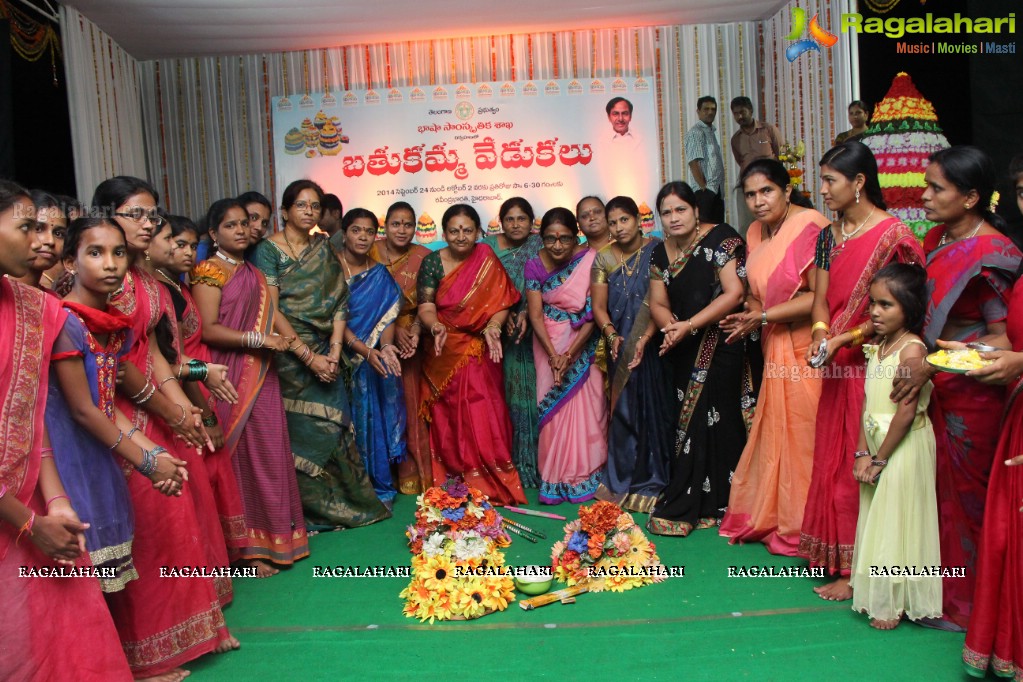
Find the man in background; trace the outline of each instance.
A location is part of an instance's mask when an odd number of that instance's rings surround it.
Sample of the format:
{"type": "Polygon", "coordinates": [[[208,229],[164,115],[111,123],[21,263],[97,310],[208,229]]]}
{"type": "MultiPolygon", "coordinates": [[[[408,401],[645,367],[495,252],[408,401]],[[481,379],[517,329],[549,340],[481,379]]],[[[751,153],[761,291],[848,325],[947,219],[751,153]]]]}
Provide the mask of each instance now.
{"type": "MultiPolygon", "coordinates": [[[[730,102],[730,109],[739,128],[732,136],[730,142],[731,150],[739,169],[739,176],[749,163],[758,158],[777,158],[782,143],[780,133],[775,125],[756,120],[753,116],[753,104],[747,96],[737,96],[730,102]]],[[[744,199],[742,187],[737,185],[738,220],[735,227],[744,237],[753,217],[744,199]]]]}
{"type": "Polygon", "coordinates": [[[703,96],[697,100],[697,114],[699,119],[684,136],[684,154],[693,182],[701,221],[717,223],[724,221],[724,204],[722,195],[724,182],[723,160],[716,130],[713,125],[716,116],[717,106],[716,99],[711,96],[703,96]]]}

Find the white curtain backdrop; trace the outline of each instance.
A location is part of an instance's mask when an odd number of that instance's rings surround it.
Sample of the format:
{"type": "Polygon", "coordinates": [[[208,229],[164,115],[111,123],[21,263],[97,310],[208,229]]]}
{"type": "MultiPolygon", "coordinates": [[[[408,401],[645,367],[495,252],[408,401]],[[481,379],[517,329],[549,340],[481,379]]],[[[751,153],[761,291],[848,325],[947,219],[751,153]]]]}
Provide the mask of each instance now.
{"type": "MultiPolygon", "coordinates": [[[[346,90],[385,89],[396,86],[576,78],[585,83],[592,78],[646,78],[657,90],[661,155],[649,162],[659,164],[662,179],[688,179],[681,146],[685,131],[695,123],[696,99],[709,93],[718,99],[718,126],[729,187],[735,184],[738,174],[727,143],[737,127],[727,106],[733,96],[750,96],[757,117],[777,124],[787,142],[807,144],[805,187],[816,200],[816,162],[845,124],[845,107],[858,93],[854,36],[841,35],[835,47],[788,62],[783,54],[792,25],[791,8],[797,6],[820,15],[822,25],[837,29],[840,12],[853,10],[853,0],[793,0],[768,21],[727,24],[587,30],[344,46],[310,51],[217,58],[168,59],[137,63],[74,9],[62,8],[79,195],[87,199],[98,181],[120,172],[146,176],[161,193],[161,204],[172,212],[200,218],[213,200],[251,190],[261,191],[275,203],[290,178],[274,178],[269,110],[272,97],[328,91],[340,97],[346,90]]],[[[735,192],[726,195],[726,219],[736,219],[735,192]]]]}
{"type": "Polygon", "coordinates": [[[837,134],[848,129],[847,105],[859,96],[859,76],[855,34],[838,33],[841,14],[856,12],[855,0],[792,0],[773,17],[762,25],[762,40],[764,59],[763,84],[765,119],[777,123],[786,140],[792,144],[803,140],[806,146],[804,187],[820,211],[827,213],[819,198],[819,159],[830,149],[837,134]],[[792,10],[795,6],[805,9],[808,22],[816,14],[821,25],[836,33],[838,41],[832,48],[802,55],[790,64],[785,57],[784,50],[790,43],[785,39],[792,29],[792,10]]]}
{"type": "Polygon", "coordinates": [[[116,175],[132,175],[146,177],[147,171],[140,99],[139,63],[94,24],[74,9],[60,5],[60,13],[64,63],[67,83],[77,191],[79,199],[88,202],[99,182],[116,175]]]}
{"type": "MultiPolygon", "coordinates": [[[[278,200],[278,194],[292,178],[274,178],[268,112],[272,96],[300,96],[309,92],[378,89],[394,86],[577,78],[584,83],[593,78],[647,78],[660,92],[658,117],[662,152],[656,163],[663,179],[686,179],[682,150],[683,132],[695,122],[695,99],[704,94],[713,94],[726,103],[735,94],[757,94],[757,23],[580,31],[348,46],[311,51],[240,57],[159,60],[141,64],[144,113],[150,176],[165,196],[167,209],[198,217],[213,200],[254,189],[278,200]]],[[[724,149],[734,126],[725,105],[719,122],[724,149]]],[[[726,158],[726,172],[734,174],[730,158],[726,158]]]]}

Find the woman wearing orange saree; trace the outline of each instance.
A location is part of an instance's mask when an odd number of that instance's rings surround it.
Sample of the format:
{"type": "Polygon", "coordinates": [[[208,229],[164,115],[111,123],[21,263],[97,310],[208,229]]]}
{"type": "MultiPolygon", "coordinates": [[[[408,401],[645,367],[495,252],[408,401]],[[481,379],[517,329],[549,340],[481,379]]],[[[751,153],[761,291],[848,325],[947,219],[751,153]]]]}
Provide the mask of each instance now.
{"type": "Polygon", "coordinates": [[[761,542],[774,554],[796,556],[812,465],[816,412],[821,389],[820,376],[806,364],[805,353],[811,341],[810,312],[813,300],[814,254],[817,235],[830,222],[818,212],[801,204],[806,199],[793,190],[786,168],[775,159],[756,159],[745,168],[740,179],[748,207],[756,219],[747,234],[749,252],[747,270],[749,289],[744,312],[730,315],[721,326],[729,332],[728,344],[760,333],[764,356],[764,374],[749,437],[732,480],[728,509],[718,532],[733,542],[761,542]]]}
{"type": "Polygon", "coordinates": [[[419,351],[422,326],[418,319],[416,281],[424,259],[431,251],[422,245],[412,243],[416,228],[416,214],[407,202],[396,202],[389,207],[385,219],[385,239],[375,242],[369,253],[370,258],[384,265],[397,283],[402,292],[401,308],[395,323],[395,340],[401,360],[402,378],[407,416],[406,439],[407,457],[397,465],[398,491],[404,494],[419,494],[433,485],[428,424],[417,417],[421,403],[422,355],[419,351]]]}
{"type": "Polygon", "coordinates": [[[92,567],[80,533],[84,530],[61,484],[52,455],[44,444],[44,416],[50,355],[67,314],[57,298],[9,279],[27,274],[35,230],[35,210],[27,192],[12,182],[0,180],[0,324],[6,333],[0,344],[0,593],[3,597],[3,616],[0,620],[0,674],[6,680],[131,680],[131,676],[97,580],[86,578],[20,577],[19,568],[55,569],[92,567]]]}
{"type": "Polygon", "coordinates": [[[420,321],[433,337],[433,345],[425,352],[420,416],[429,420],[435,485],[443,483],[449,475],[461,475],[468,484],[486,493],[494,504],[526,503],[526,498],[517,472],[511,460],[511,425],[503,388],[501,331],[511,306],[519,301],[519,294],[490,246],[477,244],[481,223],[477,211],[467,204],[456,204],[447,209],[441,221],[448,246],[425,257],[418,278],[418,306],[420,321]]]}

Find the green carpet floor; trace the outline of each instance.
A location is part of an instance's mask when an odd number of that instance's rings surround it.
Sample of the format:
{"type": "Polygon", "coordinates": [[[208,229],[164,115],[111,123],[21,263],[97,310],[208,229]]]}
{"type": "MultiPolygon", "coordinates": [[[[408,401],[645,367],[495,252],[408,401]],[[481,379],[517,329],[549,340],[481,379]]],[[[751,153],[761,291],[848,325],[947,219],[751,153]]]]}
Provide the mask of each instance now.
{"type": "MultiPolygon", "coordinates": [[[[685,566],[685,576],[623,593],[583,594],[572,605],[553,604],[527,613],[513,603],[508,610],[475,621],[425,624],[404,617],[398,594],[409,581],[401,578],[312,578],[314,566],[408,566],[410,559],[403,530],[413,519],[415,498],[399,496],[393,519],[365,528],[317,535],[311,541],[312,556],[271,579],[236,579],[234,603],[226,610],[228,626],[243,644],[240,650],[219,656],[209,655],[189,665],[196,680],[280,679],[287,680],[493,679],[622,680],[644,679],[751,680],[965,680],[960,661],[963,635],[929,630],[905,622],[893,632],[878,632],[868,626],[866,617],[851,612],[850,603],[822,602],[811,588],[826,581],[803,578],[728,578],[728,566],[804,566],[801,560],[772,556],[759,545],[731,546],[713,530],[698,531],[687,538],[653,538],[663,565],[685,566]]],[[[508,517],[548,534],[536,546],[516,536],[505,553],[507,565],[547,564],[552,542],[561,538],[563,522],[508,513],[508,517]]],[[[543,508],[574,519],[575,505],[543,508]]],[[[528,493],[535,508],[535,490],[528,493]]],[[[646,515],[635,515],[642,526],[646,515]]]]}

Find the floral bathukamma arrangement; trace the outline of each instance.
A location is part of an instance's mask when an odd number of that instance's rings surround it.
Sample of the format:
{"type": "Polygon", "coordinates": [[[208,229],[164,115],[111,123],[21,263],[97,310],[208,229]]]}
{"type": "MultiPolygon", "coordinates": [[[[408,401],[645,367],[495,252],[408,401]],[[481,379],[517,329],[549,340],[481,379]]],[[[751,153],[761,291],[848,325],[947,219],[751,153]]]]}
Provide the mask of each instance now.
{"type": "Polygon", "coordinates": [[[552,551],[552,567],[555,578],[572,586],[591,580],[595,581],[589,591],[609,590],[619,592],[663,581],[668,575],[656,552],[656,547],[635,522],[632,516],[613,503],[602,501],[589,506],[580,507],[578,511],[579,518],[568,523],[564,528],[565,539],[554,544],[552,551]]]}
{"type": "Polygon", "coordinates": [[[450,478],[444,485],[431,488],[417,498],[416,522],[407,529],[412,558],[412,580],[399,596],[405,600],[404,615],[426,621],[471,619],[506,609],[514,597],[513,576],[504,569],[504,555],[499,549],[510,545],[510,538],[502,524],[502,518],[479,490],[469,487],[459,478],[450,478]]]}

